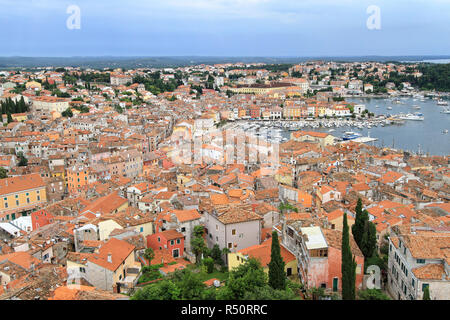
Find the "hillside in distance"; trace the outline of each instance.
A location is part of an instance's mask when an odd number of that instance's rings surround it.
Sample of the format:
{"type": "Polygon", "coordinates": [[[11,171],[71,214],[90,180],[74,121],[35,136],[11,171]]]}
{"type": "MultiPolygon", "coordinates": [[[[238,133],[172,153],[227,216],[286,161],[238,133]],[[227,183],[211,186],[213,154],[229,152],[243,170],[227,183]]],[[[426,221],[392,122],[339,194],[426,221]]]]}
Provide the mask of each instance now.
{"type": "Polygon", "coordinates": [[[330,56],[324,57],[317,56],[305,57],[252,57],[248,56],[244,57],[221,57],[195,56],[127,57],[101,56],[95,57],[21,57],[17,56],[13,57],[0,57],[0,69],[25,68],[48,67],[60,67],[67,66],[99,69],[108,68],[152,68],[173,67],[203,64],[234,63],[240,62],[247,63],[264,63],[268,64],[291,63],[298,63],[313,60],[318,60],[342,62],[375,61],[383,62],[394,61],[416,61],[440,59],[449,59],[450,55],[446,56],[439,55],[433,56],[408,56],[361,56],[337,57],[330,56]]]}

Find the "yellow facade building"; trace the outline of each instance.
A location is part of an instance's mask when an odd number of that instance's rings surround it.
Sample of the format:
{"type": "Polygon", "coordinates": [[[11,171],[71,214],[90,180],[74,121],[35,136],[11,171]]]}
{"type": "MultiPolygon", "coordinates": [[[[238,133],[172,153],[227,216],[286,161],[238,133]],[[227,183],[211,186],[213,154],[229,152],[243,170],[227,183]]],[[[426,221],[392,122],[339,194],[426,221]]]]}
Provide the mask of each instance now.
{"type": "MultiPolygon", "coordinates": [[[[234,253],[228,253],[228,268],[230,272],[233,269],[246,262],[250,258],[254,258],[258,260],[261,264],[264,270],[267,274],[269,270],[268,264],[269,265],[271,257],[271,247],[272,241],[269,239],[261,244],[252,246],[238,251],[234,253]]],[[[287,276],[295,275],[298,274],[297,267],[297,260],[295,256],[282,245],[280,243],[280,250],[281,256],[285,264],[285,271],[287,276]]]]}
{"type": "Polygon", "coordinates": [[[30,174],[26,175],[2,179],[0,181],[0,221],[7,222],[15,219],[21,216],[25,216],[27,215],[47,202],[47,197],[45,188],[46,184],[39,174],[30,174]]]}
{"type": "Polygon", "coordinates": [[[320,132],[306,131],[298,131],[291,133],[291,139],[295,141],[308,142],[316,143],[323,147],[334,144],[335,137],[329,134],[320,132]]]}

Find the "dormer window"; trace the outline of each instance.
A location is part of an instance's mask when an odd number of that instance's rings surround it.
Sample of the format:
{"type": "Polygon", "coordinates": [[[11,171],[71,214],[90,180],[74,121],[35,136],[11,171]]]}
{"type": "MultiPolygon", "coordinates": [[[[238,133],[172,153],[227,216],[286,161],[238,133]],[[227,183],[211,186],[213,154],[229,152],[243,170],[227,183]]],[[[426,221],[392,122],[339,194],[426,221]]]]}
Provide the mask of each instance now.
{"type": "Polygon", "coordinates": [[[294,230],[290,228],[288,228],[288,236],[292,238],[293,238],[294,234],[294,230]]]}

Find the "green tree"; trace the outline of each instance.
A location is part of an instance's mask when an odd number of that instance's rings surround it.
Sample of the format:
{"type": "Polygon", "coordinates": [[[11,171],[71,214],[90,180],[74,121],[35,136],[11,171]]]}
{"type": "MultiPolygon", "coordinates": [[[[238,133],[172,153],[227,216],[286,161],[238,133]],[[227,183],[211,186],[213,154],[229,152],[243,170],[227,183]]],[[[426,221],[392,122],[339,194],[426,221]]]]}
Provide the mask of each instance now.
{"type": "Polygon", "coordinates": [[[325,292],[324,288],[318,287],[319,288],[313,287],[308,290],[308,296],[309,296],[311,300],[319,300],[320,298],[325,296],[325,292]]]}
{"type": "Polygon", "coordinates": [[[210,257],[207,257],[202,260],[203,264],[206,268],[207,273],[212,273],[214,270],[214,259],[210,257]]]}
{"type": "Polygon", "coordinates": [[[143,288],[138,290],[131,298],[131,300],[179,300],[181,297],[181,291],[179,287],[175,283],[170,280],[162,280],[147,286],[143,288]]]}
{"type": "Polygon", "coordinates": [[[205,252],[207,248],[205,242],[203,238],[204,228],[203,226],[195,226],[193,232],[192,236],[191,243],[192,250],[196,257],[196,263],[200,265],[201,258],[200,260],[200,255],[205,252]]]}
{"type": "Polygon", "coordinates": [[[18,167],[19,166],[26,166],[28,165],[28,161],[26,157],[24,156],[23,152],[19,152],[17,155],[19,159],[18,167]]]}
{"type": "Polygon", "coordinates": [[[60,114],[64,117],[69,117],[69,118],[73,116],[73,113],[70,107],[68,108],[60,114]]]}
{"type": "Polygon", "coordinates": [[[177,282],[177,286],[179,287],[181,294],[181,298],[190,300],[195,299],[201,299],[206,286],[200,278],[199,274],[193,273],[188,270],[183,270],[181,281],[177,282]]]}
{"type": "Polygon", "coordinates": [[[344,300],[355,300],[355,284],[356,268],[356,264],[350,248],[349,229],[347,221],[347,215],[348,214],[344,213],[343,223],[342,246],[341,250],[342,256],[341,272],[342,274],[342,296],[344,300]]]}
{"type": "Polygon", "coordinates": [[[219,291],[217,297],[218,299],[235,300],[243,300],[247,292],[254,292],[257,288],[267,286],[267,276],[262,267],[259,261],[253,258],[250,258],[244,263],[235,268],[230,272],[229,277],[224,288],[219,291]]]}
{"type": "Polygon", "coordinates": [[[149,248],[145,249],[144,254],[143,253],[144,258],[148,260],[149,264],[150,265],[151,265],[151,261],[154,259],[155,255],[155,254],[152,248],[151,247],[147,247],[149,248]]]}
{"type": "Polygon", "coordinates": [[[0,179],[3,179],[8,177],[7,172],[8,172],[5,168],[1,167],[0,168],[0,179]]]}
{"type": "Polygon", "coordinates": [[[379,289],[365,289],[367,290],[362,290],[358,291],[358,298],[361,300],[391,300],[390,298],[379,289]]]}
{"type": "Polygon", "coordinates": [[[425,286],[423,293],[423,300],[431,300],[429,288],[429,286],[425,286]]]}
{"type": "Polygon", "coordinates": [[[361,242],[364,232],[365,222],[368,221],[368,212],[364,210],[363,212],[362,207],[362,202],[361,198],[358,198],[357,207],[356,205],[355,212],[355,222],[352,227],[352,233],[355,240],[359,247],[361,246],[361,242]]]}
{"type": "Polygon", "coordinates": [[[286,287],[286,275],[284,270],[285,266],[285,262],[283,260],[281,256],[279,241],[277,232],[273,230],[272,234],[271,255],[271,260],[269,263],[269,273],[268,271],[269,279],[269,285],[274,289],[284,290],[286,287]]]}
{"type": "Polygon", "coordinates": [[[211,257],[214,261],[217,264],[222,266],[223,264],[224,266],[224,262],[222,258],[222,252],[219,247],[218,244],[215,244],[212,249],[211,252],[211,257]]]}
{"type": "Polygon", "coordinates": [[[376,239],[376,228],[375,224],[369,221],[365,221],[364,230],[363,236],[361,240],[360,248],[365,258],[367,258],[372,257],[375,252],[377,240],[376,239]]]}

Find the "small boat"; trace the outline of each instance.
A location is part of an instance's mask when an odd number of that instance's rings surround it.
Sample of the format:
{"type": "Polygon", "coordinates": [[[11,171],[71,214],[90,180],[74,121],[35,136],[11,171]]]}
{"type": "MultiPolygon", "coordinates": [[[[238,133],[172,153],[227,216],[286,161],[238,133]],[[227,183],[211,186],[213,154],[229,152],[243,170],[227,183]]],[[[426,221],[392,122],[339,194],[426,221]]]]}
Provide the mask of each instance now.
{"type": "Polygon", "coordinates": [[[447,128],[446,130],[445,128],[442,133],[445,134],[449,133],[448,132],[447,128]]]}
{"type": "Polygon", "coordinates": [[[444,100],[438,100],[437,103],[437,105],[442,106],[448,106],[448,102],[444,100]]]}
{"type": "Polygon", "coordinates": [[[349,140],[351,140],[361,137],[361,134],[357,133],[358,132],[348,131],[350,132],[345,132],[343,136],[342,137],[342,138],[344,141],[349,140]]]}
{"type": "Polygon", "coordinates": [[[392,107],[388,106],[390,107],[387,107],[388,110],[392,110],[392,107]]]}
{"type": "Polygon", "coordinates": [[[420,106],[417,105],[413,105],[413,108],[416,109],[421,109],[420,106]]]}

